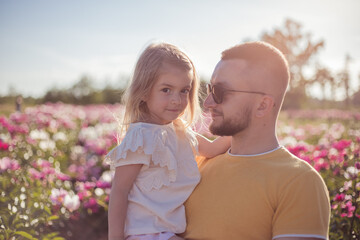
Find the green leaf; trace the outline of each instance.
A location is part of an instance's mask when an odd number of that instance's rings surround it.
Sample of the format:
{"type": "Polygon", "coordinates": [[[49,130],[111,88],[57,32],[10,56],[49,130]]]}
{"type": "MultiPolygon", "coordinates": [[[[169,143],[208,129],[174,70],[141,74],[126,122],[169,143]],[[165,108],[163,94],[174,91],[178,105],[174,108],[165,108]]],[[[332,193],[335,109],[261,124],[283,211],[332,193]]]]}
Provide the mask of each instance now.
{"type": "Polygon", "coordinates": [[[53,239],[55,236],[56,238],[59,233],[57,232],[53,232],[48,234],[47,234],[45,238],[48,239],[53,239]]]}
{"type": "Polygon", "coordinates": [[[23,231],[17,231],[13,234],[19,235],[28,239],[33,240],[37,240],[37,238],[35,238],[31,235],[30,234],[23,231]]]}
{"type": "Polygon", "coordinates": [[[53,215],[48,218],[46,219],[49,221],[55,220],[59,219],[59,216],[55,215],[53,215]]]}
{"type": "Polygon", "coordinates": [[[50,208],[48,206],[44,206],[44,210],[50,215],[52,214],[50,208]]]}
{"type": "Polygon", "coordinates": [[[97,200],[97,203],[101,206],[106,209],[108,208],[108,205],[102,201],[101,200],[97,200]]]}

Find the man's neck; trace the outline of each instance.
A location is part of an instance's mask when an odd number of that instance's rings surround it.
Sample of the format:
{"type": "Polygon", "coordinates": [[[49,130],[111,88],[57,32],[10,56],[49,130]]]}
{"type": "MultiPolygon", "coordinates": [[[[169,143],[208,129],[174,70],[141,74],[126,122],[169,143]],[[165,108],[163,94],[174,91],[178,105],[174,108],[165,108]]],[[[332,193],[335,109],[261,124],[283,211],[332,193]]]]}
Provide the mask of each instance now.
{"type": "Polygon", "coordinates": [[[259,132],[259,131],[251,133],[251,132],[244,131],[233,136],[231,143],[231,154],[240,155],[250,155],[259,154],[270,151],[280,146],[277,138],[274,132],[273,133],[265,132],[259,132]]]}

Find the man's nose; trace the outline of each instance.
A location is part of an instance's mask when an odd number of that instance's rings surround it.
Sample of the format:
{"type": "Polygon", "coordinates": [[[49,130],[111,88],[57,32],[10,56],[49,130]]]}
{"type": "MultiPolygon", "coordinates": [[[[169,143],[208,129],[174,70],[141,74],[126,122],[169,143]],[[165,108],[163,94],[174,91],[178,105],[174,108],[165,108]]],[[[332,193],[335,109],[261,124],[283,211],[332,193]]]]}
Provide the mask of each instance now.
{"type": "Polygon", "coordinates": [[[203,104],[205,108],[213,108],[217,105],[216,104],[211,94],[209,94],[205,99],[203,104]]]}

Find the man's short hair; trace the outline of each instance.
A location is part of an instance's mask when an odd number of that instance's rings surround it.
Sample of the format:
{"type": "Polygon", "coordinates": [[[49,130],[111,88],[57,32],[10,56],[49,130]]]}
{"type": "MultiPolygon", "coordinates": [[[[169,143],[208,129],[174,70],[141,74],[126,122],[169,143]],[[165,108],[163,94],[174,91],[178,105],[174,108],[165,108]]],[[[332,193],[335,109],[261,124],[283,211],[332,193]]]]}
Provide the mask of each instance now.
{"type": "Polygon", "coordinates": [[[285,84],[285,91],[289,81],[290,75],[289,70],[288,63],[283,53],[279,50],[270,44],[259,41],[255,42],[249,42],[237,45],[226,50],[222,52],[221,60],[237,59],[241,59],[246,61],[250,69],[254,71],[259,70],[257,71],[264,70],[268,76],[268,77],[272,77],[275,81],[279,81],[285,84]]]}

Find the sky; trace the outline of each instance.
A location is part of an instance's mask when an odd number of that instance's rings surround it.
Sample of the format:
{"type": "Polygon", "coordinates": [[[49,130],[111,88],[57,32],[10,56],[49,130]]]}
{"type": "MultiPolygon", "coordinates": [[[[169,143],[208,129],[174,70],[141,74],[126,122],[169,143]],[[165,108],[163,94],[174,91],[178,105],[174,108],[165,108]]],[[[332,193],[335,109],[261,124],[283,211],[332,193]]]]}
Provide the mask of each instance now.
{"type": "MultiPolygon", "coordinates": [[[[12,89],[26,96],[40,97],[48,90],[54,87],[61,88],[69,88],[83,76],[90,77],[96,87],[101,88],[109,84],[115,86],[125,86],[125,79],[132,74],[137,58],[148,44],[155,41],[164,41],[177,45],[187,53],[193,61],[200,76],[209,79],[222,51],[236,44],[249,40],[259,40],[264,32],[270,33],[276,28],[282,28],[287,17],[300,23],[304,33],[311,33],[311,38],[314,42],[325,40],[325,46],[317,54],[316,59],[321,65],[329,68],[335,73],[343,70],[346,53],[352,57],[349,66],[351,77],[351,84],[353,91],[358,90],[360,70],[360,0],[304,0],[300,1],[286,0],[219,1],[209,0],[158,0],[146,1],[134,0],[130,1],[70,0],[55,1],[47,0],[15,0],[0,0],[0,95],[5,95],[12,89]]],[[[316,87],[313,91],[314,95],[320,96],[316,87]]]]}

